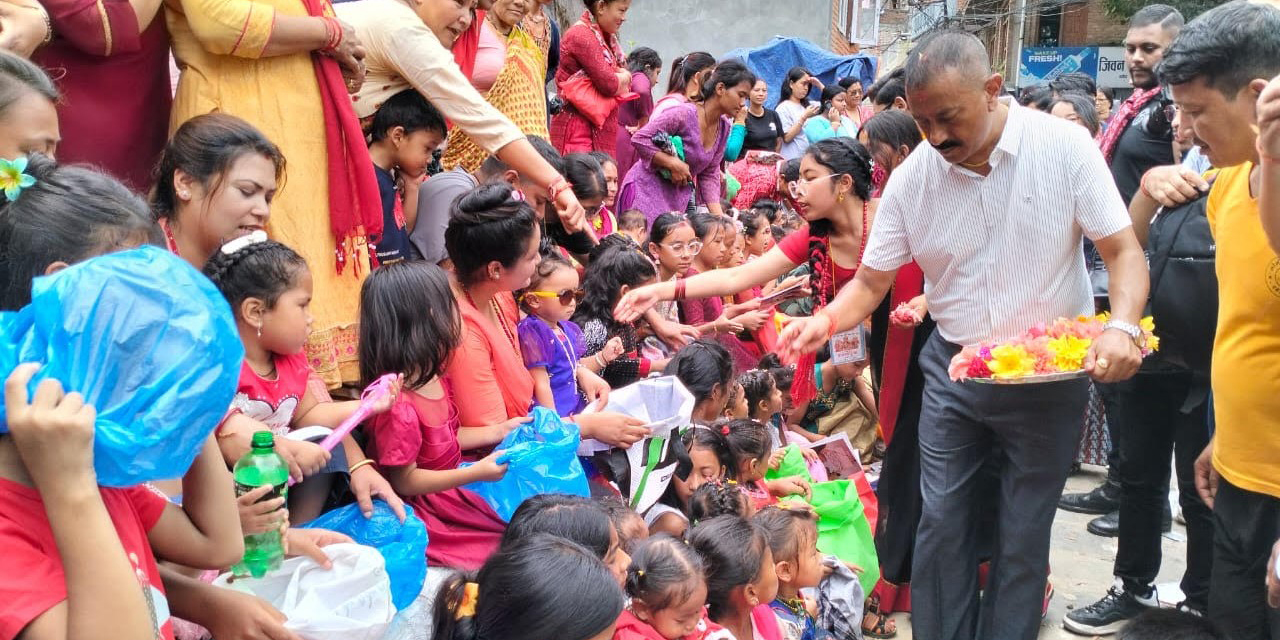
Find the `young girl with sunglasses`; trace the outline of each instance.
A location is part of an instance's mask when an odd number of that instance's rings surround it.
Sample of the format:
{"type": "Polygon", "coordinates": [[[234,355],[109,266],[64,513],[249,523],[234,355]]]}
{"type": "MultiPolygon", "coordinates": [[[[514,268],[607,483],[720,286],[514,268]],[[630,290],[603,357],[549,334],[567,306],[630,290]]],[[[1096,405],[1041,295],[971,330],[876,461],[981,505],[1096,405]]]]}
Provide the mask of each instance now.
{"type": "Polygon", "coordinates": [[[571,319],[581,294],[578,273],[571,263],[554,253],[543,258],[530,280],[529,287],[518,295],[527,316],[518,324],[517,331],[525,364],[534,380],[534,397],[538,404],[555,411],[564,418],[584,409],[585,400],[579,389],[580,361],[595,362],[600,369],[619,357],[623,349],[620,337],[611,338],[595,356],[587,357],[582,330],[571,319]]]}

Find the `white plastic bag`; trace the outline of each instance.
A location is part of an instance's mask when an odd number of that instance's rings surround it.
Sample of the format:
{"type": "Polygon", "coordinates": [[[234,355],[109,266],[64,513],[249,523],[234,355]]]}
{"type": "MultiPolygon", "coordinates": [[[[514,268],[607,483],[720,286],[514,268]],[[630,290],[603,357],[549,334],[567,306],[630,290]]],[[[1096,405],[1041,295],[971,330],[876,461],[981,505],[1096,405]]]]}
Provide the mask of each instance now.
{"type": "Polygon", "coordinates": [[[327,570],[309,558],[299,557],[286,560],[281,567],[260,579],[242,578],[231,581],[229,573],[219,576],[213,583],[217,586],[239,590],[262,598],[287,616],[286,627],[306,640],[377,640],[382,637],[397,611],[392,603],[390,583],[382,557],[374,547],[345,543],[327,546],[324,550],[332,561],[332,568],[327,570]]]}

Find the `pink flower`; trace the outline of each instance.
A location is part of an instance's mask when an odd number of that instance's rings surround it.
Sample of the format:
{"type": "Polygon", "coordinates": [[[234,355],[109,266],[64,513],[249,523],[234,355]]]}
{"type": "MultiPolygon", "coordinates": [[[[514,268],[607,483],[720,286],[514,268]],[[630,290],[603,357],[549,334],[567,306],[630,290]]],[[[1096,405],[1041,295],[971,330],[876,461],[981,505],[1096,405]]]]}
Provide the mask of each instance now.
{"type": "MultiPolygon", "coordinates": [[[[983,378],[991,378],[992,372],[988,366],[987,361],[979,357],[971,360],[967,372],[968,377],[983,378]]],[[[987,349],[989,359],[989,351],[987,349]]]]}
{"type": "Polygon", "coordinates": [[[902,302],[890,313],[890,320],[894,325],[909,327],[919,325],[923,320],[917,312],[907,302],[902,302]]]}
{"type": "Polygon", "coordinates": [[[973,347],[965,347],[953,357],[949,365],[948,372],[952,381],[959,382],[969,377],[968,373],[972,360],[977,356],[977,349],[973,347]]]}

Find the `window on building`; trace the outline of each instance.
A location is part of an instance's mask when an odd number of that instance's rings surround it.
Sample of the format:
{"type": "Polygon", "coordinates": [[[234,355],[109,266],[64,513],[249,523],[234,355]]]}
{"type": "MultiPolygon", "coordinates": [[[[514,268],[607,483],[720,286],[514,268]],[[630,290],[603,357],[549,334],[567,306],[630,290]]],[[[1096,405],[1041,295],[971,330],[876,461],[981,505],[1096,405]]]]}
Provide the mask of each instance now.
{"type": "Polygon", "coordinates": [[[879,15],[882,3],[886,0],[840,0],[837,16],[841,18],[840,32],[846,36],[849,42],[864,45],[876,45],[878,41],[879,15]]]}
{"type": "Polygon", "coordinates": [[[1059,46],[1061,39],[1062,7],[1058,5],[1042,10],[1038,17],[1037,41],[1039,45],[1048,47],[1059,46]]]}

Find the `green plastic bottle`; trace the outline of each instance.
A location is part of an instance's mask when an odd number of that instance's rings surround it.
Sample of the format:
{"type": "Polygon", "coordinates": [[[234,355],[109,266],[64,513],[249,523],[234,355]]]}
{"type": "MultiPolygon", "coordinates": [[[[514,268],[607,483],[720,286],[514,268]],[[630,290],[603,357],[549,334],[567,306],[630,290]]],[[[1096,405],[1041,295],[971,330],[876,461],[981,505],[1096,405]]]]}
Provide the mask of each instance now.
{"type": "MultiPolygon", "coordinates": [[[[273,486],[273,490],[257,501],[261,502],[287,496],[289,473],[287,462],[274,451],[274,435],[268,431],[260,431],[253,434],[250,452],[237,461],[233,472],[237,496],[243,495],[263,485],[273,486]]],[[[280,566],[284,556],[281,531],[275,530],[269,532],[244,536],[245,553],[243,559],[232,568],[233,574],[238,577],[250,576],[260,578],[270,571],[280,566]]]]}

